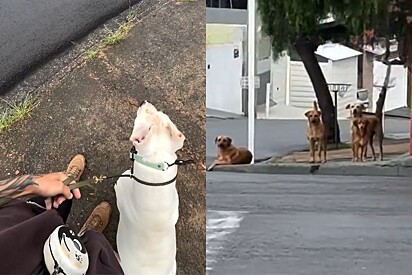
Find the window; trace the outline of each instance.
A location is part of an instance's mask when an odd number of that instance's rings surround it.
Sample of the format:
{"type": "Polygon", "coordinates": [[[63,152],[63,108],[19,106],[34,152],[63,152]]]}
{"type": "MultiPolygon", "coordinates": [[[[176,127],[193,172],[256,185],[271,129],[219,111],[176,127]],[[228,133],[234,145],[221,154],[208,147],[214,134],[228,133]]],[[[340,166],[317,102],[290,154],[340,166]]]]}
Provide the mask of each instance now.
{"type": "Polygon", "coordinates": [[[247,9],[247,0],[206,0],[206,7],[213,8],[219,8],[238,9],[247,9]]]}

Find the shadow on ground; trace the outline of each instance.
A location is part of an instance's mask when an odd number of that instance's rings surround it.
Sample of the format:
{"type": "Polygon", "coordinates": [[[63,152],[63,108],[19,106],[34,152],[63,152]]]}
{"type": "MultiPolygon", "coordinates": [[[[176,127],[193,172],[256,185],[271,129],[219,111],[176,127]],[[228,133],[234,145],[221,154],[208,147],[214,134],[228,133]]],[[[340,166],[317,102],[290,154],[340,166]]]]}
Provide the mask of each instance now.
{"type": "MultiPolygon", "coordinates": [[[[128,151],[131,145],[128,140],[139,101],[147,100],[169,115],[186,137],[185,147],[178,154],[183,158],[193,158],[204,166],[205,160],[205,39],[204,12],[204,3],[200,1],[177,4],[173,1],[160,1],[159,7],[135,26],[126,40],[111,48],[102,51],[98,59],[88,61],[77,68],[41,96],[39,106],[28,119],[16,125],[7,132],[0,134],[0,171],[13,174],[17,168],[22,173],[41,173],[64,170],[71,157],[78,153],[83,153],[87,159],[87,167],[83,178],[89,178],[94,175],[110,175],[122,173],[130,166],[128,151]]],[[[177,184],[180,197],[180,216],[177,227],[178,253],[177,257],[179,274],[205,274],[205,198],[206,194],[204,170],[197,170],[193,167],[182,167],[180,171],[177,184]]],[[[76,202],[68,222],[78,230],[94,207],[102,200],[110,201],[114,209],[111,220],[104,234],[115,249],[115,237],[119,215],[116,207],[114,190],[111,183],[104,183],[94,190],[84,189],[82,199],[76,202]]]]}

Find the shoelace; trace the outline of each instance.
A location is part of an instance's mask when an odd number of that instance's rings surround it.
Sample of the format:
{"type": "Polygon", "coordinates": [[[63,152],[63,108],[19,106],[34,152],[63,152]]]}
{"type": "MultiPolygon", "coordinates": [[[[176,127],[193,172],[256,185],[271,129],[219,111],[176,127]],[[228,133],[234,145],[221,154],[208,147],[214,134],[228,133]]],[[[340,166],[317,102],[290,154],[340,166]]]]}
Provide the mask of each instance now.
{"type": "Polygon", "coordinates": [[[68,174],[72,176],[73,178],[77,179],[79,174],[80,174],[81,170],[80,168],[76,166],[72,166],[68,172],[68,174]]]}

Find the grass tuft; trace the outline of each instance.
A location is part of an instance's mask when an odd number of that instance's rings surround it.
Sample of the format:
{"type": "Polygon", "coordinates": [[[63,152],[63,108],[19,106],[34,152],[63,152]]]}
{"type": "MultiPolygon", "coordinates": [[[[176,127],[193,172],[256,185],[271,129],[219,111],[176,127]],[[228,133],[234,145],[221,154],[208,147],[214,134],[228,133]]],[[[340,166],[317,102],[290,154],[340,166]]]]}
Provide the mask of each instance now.
{"type": "Polygon", "coordinates": [[[91,59],[97,58],[99,53],[99,49],[91,49],[87,51],[87,56],[91,59]]]}
{"type": "Polygon", "coordinates": [[[109,30],[105,38],[105,44],[109,46],[112,46],[117,44],[121,41],[126,38],[126,37],[130,31],[133,25],[134,21],[136,21],[137,17],[136,13],[134,11],[130,11],[127,15],[126,18],[126,22],[122,24],[119,25],[119,28],[113,31],[109,30]]]}
{"type": "Polygon", "coordinates": [[[8,128],[13,125],[13,124],[22,120],[28,116],[30,116],[30,114],[33,110],[39,104],[35,100],[29,97],[27,97],[18,105],[13,103],[7,102],[6,102],[9,106],[10,108],[6,111],[4,113],[0,114],[0,133],[1,133],[8,128]]]}

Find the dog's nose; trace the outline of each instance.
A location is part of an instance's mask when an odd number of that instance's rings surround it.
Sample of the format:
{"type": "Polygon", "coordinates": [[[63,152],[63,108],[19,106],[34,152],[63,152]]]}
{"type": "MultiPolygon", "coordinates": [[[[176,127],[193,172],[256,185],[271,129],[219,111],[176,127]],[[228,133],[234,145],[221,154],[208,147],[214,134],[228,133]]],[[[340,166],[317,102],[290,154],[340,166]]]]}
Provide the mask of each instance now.
{"type": "Polygon", "coordinates": [[[144,100],[144,102],[143,100],[139,106],[140,107],[141,107],[145,104],[149,102],[146,100],[144,100]]]}

